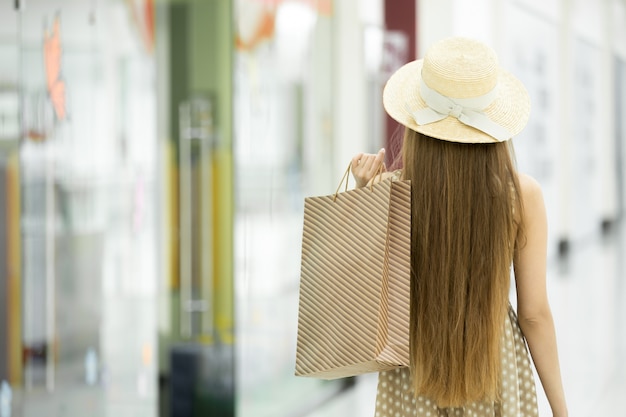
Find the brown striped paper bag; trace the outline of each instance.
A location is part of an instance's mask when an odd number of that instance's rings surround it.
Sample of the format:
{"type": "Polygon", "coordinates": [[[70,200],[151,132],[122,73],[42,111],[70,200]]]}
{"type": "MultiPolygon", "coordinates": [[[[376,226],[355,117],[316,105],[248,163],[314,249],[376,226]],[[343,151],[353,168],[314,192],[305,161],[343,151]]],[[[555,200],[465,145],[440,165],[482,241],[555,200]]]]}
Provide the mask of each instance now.
{"type": "Polygon", "coordinates": [[[391,177],[374,185],[321,197],[305,198],[295,375],[331,379],[390,369],[409,365],[410,232],[411,214],[410,182],[391,177]]]}

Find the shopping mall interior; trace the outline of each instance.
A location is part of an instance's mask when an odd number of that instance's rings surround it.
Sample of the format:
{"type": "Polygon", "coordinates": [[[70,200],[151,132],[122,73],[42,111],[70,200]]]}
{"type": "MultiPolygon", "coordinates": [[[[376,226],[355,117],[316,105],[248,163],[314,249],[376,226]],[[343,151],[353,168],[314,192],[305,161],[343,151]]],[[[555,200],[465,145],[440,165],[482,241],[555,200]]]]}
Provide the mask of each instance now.
{"type": "MultiPolygon", "coordinates": [[[[377,374],[329,380],[295,376],[304,197],[333,194],[353,154],[386,148],[386,166],[396,166],[400,143],[399,126],[384,113],[381,92],[390,74],[406,62],[420,58],[433,41],[456,34],[481,40],[494,48],[502,65],[525,83],[532,102],[530,122],[513,141],[519,169],[535,177],[543,189],[548,219],[548,288],[555,318],[566,393],[571,416],[623,415],[622,395],[626,390],[626,222],[626,0],[52,0],[0,0],[0,417],[167,417],[373,417],[377,374]]],[[[544,392],[537,389],[541,415],[551,415],[544,392]]]]}

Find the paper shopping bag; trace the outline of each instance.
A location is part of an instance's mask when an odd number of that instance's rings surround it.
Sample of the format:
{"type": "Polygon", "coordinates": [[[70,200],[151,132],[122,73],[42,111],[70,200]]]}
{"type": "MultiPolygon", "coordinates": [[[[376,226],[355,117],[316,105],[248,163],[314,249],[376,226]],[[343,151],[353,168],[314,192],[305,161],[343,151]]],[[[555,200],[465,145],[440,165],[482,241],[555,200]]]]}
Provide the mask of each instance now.
{"type": "Polygon", "coordinates": [[[410,237],[411,225],[411,199],[410,182],[391,177],[372,186],[319,197],[305,198],[296,359],[296,375],[331,379],[390,369],[409,364],[410,237]]]}

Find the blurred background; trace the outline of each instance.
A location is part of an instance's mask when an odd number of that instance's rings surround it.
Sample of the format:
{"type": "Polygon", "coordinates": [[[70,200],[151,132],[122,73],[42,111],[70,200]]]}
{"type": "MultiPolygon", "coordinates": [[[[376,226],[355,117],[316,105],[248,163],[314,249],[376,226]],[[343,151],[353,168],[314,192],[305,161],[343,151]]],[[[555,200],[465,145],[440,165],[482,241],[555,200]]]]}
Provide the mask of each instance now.
{"type": "MultiPolygon", "coordinates": [[[[303,197],[332,193],[353,153],[387,147],[387,165],[392,166],[399,149],[397,125],[386,116],[381,104],[382,86],[395,68],[422,55],[429,44],[447,35],[475,37],[495,47],[502,65],[524,81],[533,100],[530,123],[514,142],[520,169],[534,176],[543,187],[550,222],[548,280],[558,335],[571,416],[624,415],[621,397],[626,390],[626,279],[624,275],[626,116],[626,0],[85,0],[0,0],[0,417],[81,416],[372,417],[377,375],[331,381],[294,377],[303,197]]],[[[548,412],[545,396],[539,388],[540,411],[548,412]]]]}

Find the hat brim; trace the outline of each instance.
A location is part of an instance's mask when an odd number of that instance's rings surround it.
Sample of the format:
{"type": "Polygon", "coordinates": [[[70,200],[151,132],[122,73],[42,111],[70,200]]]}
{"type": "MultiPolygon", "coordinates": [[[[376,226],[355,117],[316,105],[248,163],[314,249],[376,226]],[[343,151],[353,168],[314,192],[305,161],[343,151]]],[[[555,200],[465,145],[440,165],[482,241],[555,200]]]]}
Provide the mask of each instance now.
{"type": "MultiPolygon", "coordinates": [[[[464,143],[488,143],[499,142],[495,138],[483,132],[464,124],[454,117],[449,116],[437,122],[418,126],[412,115],[413,112],[427,107],[420,95],[421,74],[423,58],[406,64],[396,71],[390,78],[385,86],[383,93],[383,104],[386,111],[394,120],[411,129],[431,137],[448,141],[464,143]]],[[[498,76],[498,86],[496,98],[483,112],[490,119],[510,131],[512,138],[522,131],[528,121],[530,110],[530,102],[528,92],[519,79],[504,70],[500,69],[498,76]]]]}

